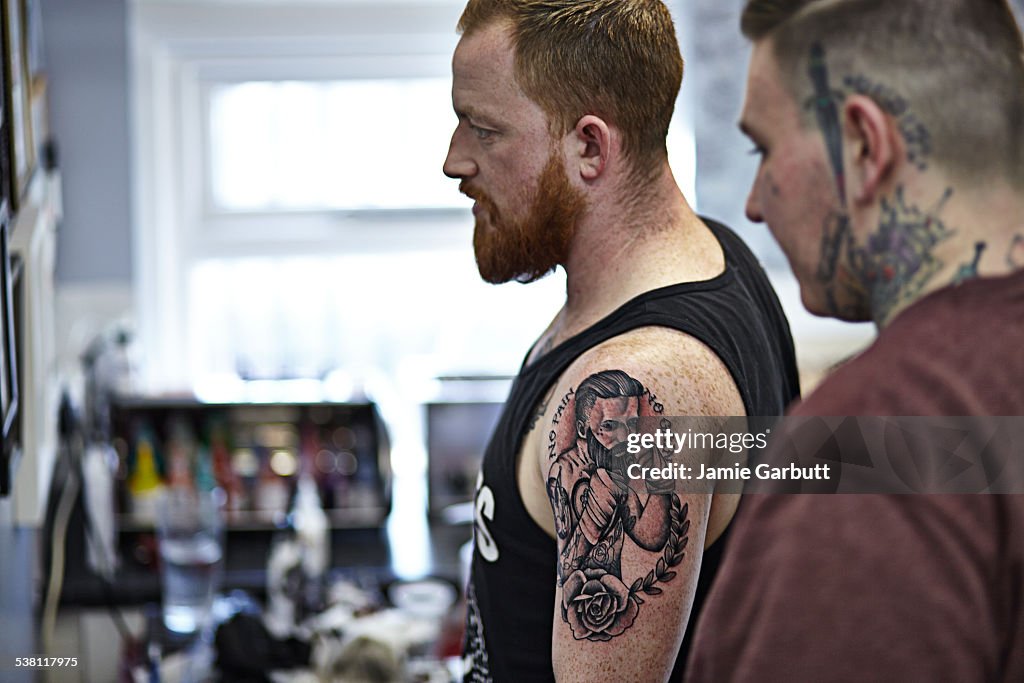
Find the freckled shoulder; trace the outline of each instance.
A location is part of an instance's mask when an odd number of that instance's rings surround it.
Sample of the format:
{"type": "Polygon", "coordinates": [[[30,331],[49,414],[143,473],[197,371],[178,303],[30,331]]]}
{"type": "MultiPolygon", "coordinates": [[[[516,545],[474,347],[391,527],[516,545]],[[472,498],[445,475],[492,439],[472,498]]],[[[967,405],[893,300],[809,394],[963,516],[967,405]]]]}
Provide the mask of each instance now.
{"type": "MultiPolygon", "coordinates": [[[[621,371],[641,384],[654,411],[669,416],[740,416],[746,414],[742,398],[726,366],[710,348],[690,335],[663,327],[645,327],[626,333],[594,347],[576,359],[552,387],[538,407],[536,418],[524,438],[517,462],[517,480],[523,502],[530,516],[553,537],[555,532],[548,496],[545,485],[552,462],[572,443],[575,391],[587,378],[611,370],[621,371]]],[[[736,499],[713,507],[707,542],[713,542],[731,518],[736,506],[736,499]]]]}
{"type": "Polygon", "coordinates": [[[658,397],[668,415],[712,415],[716,416],[745,415],[745,410],[740,393],[724,362],[705,344],[685,333],[662,327],[644,327],[616,337],[593,348],[576,360],[567,370],[559,381],[559,386],[574,386],[593,373],[611,369],[619,369],[636,378],[658,397]]]}

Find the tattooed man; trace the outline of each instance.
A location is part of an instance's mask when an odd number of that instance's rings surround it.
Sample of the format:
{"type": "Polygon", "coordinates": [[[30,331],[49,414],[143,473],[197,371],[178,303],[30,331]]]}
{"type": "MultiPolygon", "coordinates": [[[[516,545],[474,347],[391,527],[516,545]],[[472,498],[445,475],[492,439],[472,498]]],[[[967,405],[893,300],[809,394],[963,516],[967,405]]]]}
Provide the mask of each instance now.
{"type": "Polygon", "coordinates": [[[732,231],[694,214],[669,171],[665,141],[682,75],[682,62],[669,10],[658,0],[470,0],[459,23],[462,36],[453,58],[453,103],[458,122],[443,169],[474,202],[474,248],[481,277],[490,282],[533,281],[562,266],[567,278],[566,302],[527,356],[485,454],[476,497],[475,548],[467,594],[466,679],[472,681],[660,681],[681,670],[688,644],[690,614],[697,616],[722,549],[720,541],[738,502],[735,496],[685,489],[673,481],[627,481],[624,443],[643,419],[679,416],[776,416],[798,392],[791,338],[779,304],[756,260],[732,231]]]}
{"type": "MultiPolygon", "coordinates": [[[[746,207],[751,220],[766,222],[795,272],[804,305],[812,312],[845,320],[874,320],[879,334],[871,347],[833,373],[791,413],[804,416],[1022,416],[1024,407],[1024,43],[1007,0],[747,0],[742,29],[754,43],[741,124],[762,158],[746,207]]],[[[730,550],[697,632],[689,676],[694,681],[1024,681],[1024,502],[1019,495],[876,495],[750,497],[733,523],[730,550]]],[[[797,453],[808,433],[789,429],[776,447],[797,453]]],[[[947,465],[958,461],[939,451],[947,465]]],[[[923,447],[914,456],[934,455],[923,447]]]]}

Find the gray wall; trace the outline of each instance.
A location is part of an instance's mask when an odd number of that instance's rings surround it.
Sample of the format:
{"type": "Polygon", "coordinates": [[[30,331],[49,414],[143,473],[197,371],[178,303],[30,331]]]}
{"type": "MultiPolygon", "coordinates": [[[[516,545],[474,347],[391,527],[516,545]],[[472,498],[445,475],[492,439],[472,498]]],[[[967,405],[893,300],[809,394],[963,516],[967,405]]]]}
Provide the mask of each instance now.
{"type": "Polygon", "coordinates": [[[132,274],[129,119],[126,18],[126,0],[42,0],[46,67],[48,74],[50,125],[58,143],[64,195],[65,217],[59,239],[56,280],[61,284],[110,283],[130,284],[132,274]]]}

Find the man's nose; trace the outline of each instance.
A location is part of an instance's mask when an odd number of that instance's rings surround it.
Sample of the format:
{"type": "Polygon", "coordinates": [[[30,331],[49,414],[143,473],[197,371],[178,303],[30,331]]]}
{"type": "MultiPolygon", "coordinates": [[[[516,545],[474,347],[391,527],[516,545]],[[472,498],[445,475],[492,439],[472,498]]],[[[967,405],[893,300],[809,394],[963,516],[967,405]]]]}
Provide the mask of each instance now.
{"type": "Polygon", "coordinates": [[[763,217],[758,196],[756,181],[749,192],[745,207],[745,213],[747,217],[751,222],[758,223],[763,222],[763,217]]]}
{"type": "Polygon", "coordinates": [[[477,166],[470,156],[465,153],[462,144],[460,144],[460,131],[458,127],[453,134],[446,159],[443,166],[443,171],[446,176],[453,179],[462,179],[474,176],[477,172],[477,166]]]}

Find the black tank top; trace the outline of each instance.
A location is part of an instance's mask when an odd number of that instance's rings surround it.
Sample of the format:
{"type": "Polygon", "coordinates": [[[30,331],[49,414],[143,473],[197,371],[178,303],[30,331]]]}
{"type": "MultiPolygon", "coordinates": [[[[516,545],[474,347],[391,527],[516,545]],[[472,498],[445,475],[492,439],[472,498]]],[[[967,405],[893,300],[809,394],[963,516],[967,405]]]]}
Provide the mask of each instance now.
{"type": "MultiPolygon", "coordinates": [[[[726,266],[722,274],[712,280],[672,285],[640,294],[591,327],[568,340],[520,370],[486,450],[477,487],[475,539],[467,601],[465,653],[465,680],[475,683],[553,681],[551,640],[555,598],[557,549],[555,540],[536,524],[523,505],[517,486],[516,459],[532,416],[543,397],[574,360],[596,345],[640,327],[657,326],[679,330],[706,344],[725,364],[738,388],[748,416],[780,416],[786,405],[800,394],[792,340],[786,318],[762,268],[739,237],[723,225],[704,219],[724,250],[726,266]]],[[[704,553],[690,620],[673,673],[673,680],[679,680],[701,605],[715,574],[726,539],[724,535],[704,553]]]]}

